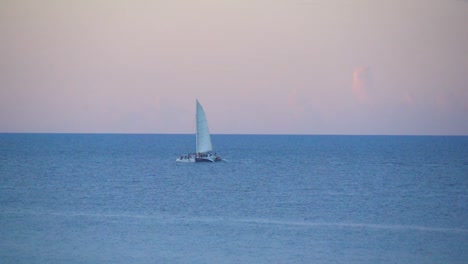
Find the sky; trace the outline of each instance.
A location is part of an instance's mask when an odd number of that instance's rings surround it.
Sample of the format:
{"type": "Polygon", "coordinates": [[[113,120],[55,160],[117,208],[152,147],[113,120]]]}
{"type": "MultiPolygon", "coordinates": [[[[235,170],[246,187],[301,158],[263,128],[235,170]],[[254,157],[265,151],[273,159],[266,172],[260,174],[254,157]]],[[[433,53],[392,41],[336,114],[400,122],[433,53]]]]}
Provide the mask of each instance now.
{"type": "Polygon", "coordinates": [[[293,134],[468,135],[468,0],[394,0],[390,1],[356,0],[84,0],[77,1],[49,0],[0,0],[0,132],[105,133],[193,133],[195,121],[195,99],[199,100],[206,112],[211,134],[293,134]]]}

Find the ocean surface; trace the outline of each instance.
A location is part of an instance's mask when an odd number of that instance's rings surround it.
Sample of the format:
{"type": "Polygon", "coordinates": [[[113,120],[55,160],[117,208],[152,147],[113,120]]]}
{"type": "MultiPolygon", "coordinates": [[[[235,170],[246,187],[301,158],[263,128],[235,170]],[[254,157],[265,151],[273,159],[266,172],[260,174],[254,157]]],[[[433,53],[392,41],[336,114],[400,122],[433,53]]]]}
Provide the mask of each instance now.
{"type": "Polygon", "coordinates": [[[291,263],[468,263],[468,137],[418,136],[291,136],[269,135],[211,135],[215,151],[226,161],[217,163],[175,163],[179,155],[194,151],[195,137],[191,135],[48,134],[0,134],[0,263],[291,263]]]}

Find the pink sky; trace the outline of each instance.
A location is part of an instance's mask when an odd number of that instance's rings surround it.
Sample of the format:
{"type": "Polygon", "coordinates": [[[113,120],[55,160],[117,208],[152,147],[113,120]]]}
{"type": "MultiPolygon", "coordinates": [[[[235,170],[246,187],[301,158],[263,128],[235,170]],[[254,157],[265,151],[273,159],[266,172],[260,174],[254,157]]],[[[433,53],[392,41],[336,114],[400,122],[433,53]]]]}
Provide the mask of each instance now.
{"type": "Polygon", "coordinates": [[[369,0],[290,0],[184,0],[156,1],[104,0],[64,1],[2,0],[0,7],[0,132],[155,133],[192,133],[194,129],[195,98],[206,108],[211,133],[324,134],[468,134],[468,1],[446,0],[377,1],[369,0]]]}

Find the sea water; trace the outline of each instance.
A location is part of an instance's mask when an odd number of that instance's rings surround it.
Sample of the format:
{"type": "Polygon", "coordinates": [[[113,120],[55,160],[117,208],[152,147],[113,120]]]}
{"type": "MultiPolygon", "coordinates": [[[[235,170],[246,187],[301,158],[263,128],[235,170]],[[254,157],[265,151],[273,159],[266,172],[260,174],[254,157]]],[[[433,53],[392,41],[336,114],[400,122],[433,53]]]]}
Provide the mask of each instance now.
{"type": "Polygon", "coordinates": [[[195,136],[189,135],[32,134],[0,134],[0,263],[468,263],[468,137],[398,136],[313,136],[247,135],[211,135],[215,152],[226,160],[218,163],[175,163],[177,156],[194,151],[195,136]]]}

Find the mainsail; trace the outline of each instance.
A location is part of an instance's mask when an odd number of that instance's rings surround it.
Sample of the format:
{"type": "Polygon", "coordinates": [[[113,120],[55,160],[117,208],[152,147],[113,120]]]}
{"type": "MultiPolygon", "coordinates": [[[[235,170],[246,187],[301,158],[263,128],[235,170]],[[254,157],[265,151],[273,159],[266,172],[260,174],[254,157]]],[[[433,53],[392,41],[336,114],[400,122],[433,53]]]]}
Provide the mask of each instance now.
{"type": "Polygon", "coordinates": [[[203,108],[200,103],[196,99],[196,152],[199,153],[203,153],[212,151],[212,146],[207,122],[205,113],[203,108]]]}

